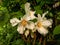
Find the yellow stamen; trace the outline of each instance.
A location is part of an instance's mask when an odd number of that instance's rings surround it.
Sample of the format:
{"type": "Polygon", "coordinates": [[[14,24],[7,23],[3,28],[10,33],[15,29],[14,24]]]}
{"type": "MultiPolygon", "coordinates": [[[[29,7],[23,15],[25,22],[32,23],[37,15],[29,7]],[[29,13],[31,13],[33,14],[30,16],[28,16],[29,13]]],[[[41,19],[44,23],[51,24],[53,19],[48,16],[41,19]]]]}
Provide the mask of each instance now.
{"type": "Polygon", "coordinates": [[[37,25],[38,27],[42,27],[42,23],[40,22],[38,22],[37,25]]]}
{"type": "Polygon", "coordinates": [[[27,23],[27,21],[25,19],[21,21],[21,25],[25,26],[27,23]]]}

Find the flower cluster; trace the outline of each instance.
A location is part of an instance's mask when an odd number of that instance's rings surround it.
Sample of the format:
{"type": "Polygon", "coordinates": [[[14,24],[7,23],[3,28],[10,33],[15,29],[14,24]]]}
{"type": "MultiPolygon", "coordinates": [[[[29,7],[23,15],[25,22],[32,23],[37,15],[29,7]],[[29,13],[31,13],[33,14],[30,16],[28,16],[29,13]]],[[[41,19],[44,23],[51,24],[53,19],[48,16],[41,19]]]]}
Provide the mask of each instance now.
{"type": "Polygon", "coordinates": [[[34,32],[39,31],[37,32],[45,36],[48,32],[48,27],[52,27],[52,19],[48,19],[44,16],[48,13],[48,11],[42,14],[42,17],[39,13],[37,16],[39,17],[35,17],[34,15],[36,11],[32,11],[30,7],[30,3],[27,2],[25,5],[25,15],[20,19],[22,20],[20,20],[16,18],[10,19],[10,23],[11,23],[13,27],[17,25],[18,23],[18,27],[17,30],[19,33],[20,34],[24,34],[26,37],[30,34],[33,39],[34,35],[33,36],[34,32]],[[30,21],[34,19],[37,19],[37,22],[30,21]]]}

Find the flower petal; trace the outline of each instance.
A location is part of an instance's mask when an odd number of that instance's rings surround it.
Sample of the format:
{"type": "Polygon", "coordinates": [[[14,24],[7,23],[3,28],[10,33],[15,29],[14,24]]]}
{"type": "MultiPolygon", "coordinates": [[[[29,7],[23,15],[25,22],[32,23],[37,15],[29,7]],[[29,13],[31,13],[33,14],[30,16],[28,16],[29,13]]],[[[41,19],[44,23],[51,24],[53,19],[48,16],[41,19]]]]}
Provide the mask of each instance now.
{"type": "Polygon", "coordinates": [[[30,15],[31,20],[36,18],[34,15],[36,11],[30,11],[29,17],[30,15]]]}
{"type": "Polygon", "coordinates": [[[42,27],[38,28],[37,30],[40,34],[45,35],[49,32],[48,31],[46,28],[42,27]]]}
{"type": "Polygon", "coordinates": [[[26,28],[31,29],[31,30],[35,28],[35,24],[32,22],[28,22],[30,23],[26,25],[26,28]]]}
{"type": "Polygon", "coordinates": [[[27,15],[24,15],[23,18],[24,19],[27,21],[31,20],[29,19],[31,18],[27,15]]]}
{"type": "Polygon", "coordinates": [[[39,21],[43,21],[43,20],[40,14],[38,14],[38,16],[37,20],[39,21]]]}
{"type": "Polygon", "coordinates": [[[27,2],[25,5],[25,9],[26,15],[30,10],[30,3],[27,2]]]}
{"type": "Polygon", "coordinates": [[[24,14],[23,19],[24,19],[28,21],[31,20],[35,19],[37,17],[34,16],[35,12],[31,11],[30,11],[26,13],[30,13],[25,15],[24,14]]]}
{"type": "Polygon", "coordinates": [[[31,38],[34,38],[34,33],[31,33],[31,38]]]}
{"type": "Polygon", "coordinates": [[[13,25],[11,26],[15,26],[21,21],[16,18],[14,18],[10,20],[10,23],[13,25]]]}
{"type": "Polygon", "coordinates": [[[26,30],[25,33],[26,38],[29,34],[29,30],[26,30]]]}
{"type": "Polygon", "coordinates": [[[47,10],[46,12],[42,14],[42,17],[43,19],[48,12],[47,10]]]}
{"type": "Polygon", "coordinates": [[[23,34],[25,29],[22,25],[18,25],[17,31],[21,34],[23,34]]]}
{"type": "Polygon", "coordinates": [[[42,22],[42,25],[46,27],[50,27],[52,25],[52,21],[50,20],[46,20],[42,22]]]}

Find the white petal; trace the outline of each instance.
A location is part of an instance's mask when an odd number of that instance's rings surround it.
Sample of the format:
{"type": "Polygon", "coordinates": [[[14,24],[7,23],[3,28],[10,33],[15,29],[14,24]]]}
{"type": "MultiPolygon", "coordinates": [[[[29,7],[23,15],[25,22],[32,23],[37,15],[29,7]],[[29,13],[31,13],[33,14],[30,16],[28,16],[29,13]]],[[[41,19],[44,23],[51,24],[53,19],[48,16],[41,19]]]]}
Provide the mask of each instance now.
{"type": "Polygon", "coordinates": [[[23,26],[19,25],[18,26],[17,31],[21,34],[23,34],[25,29],[23,26]]]}
{"type": "Polygon", "coordinates": [[[35,28],[35,24],[32,22],[28,22],[30,23],[26,25],[26,28],[31,29],[31,30],[35,28]]]}
{"type": "Polygon", "coordinates": [[[44,20],[42,23],[43,26],[48,27],[52,25],[52,21],[48,20],[44,20]]]}
{"type": "Polygon", "coordinates": [[[13,25],[11,26],[15,26],[21,21],[16,18],[14,18],[10,20],[10,23],[13,25]]]}
{"type": "Polygon", "coordinates": [[[30,15],[31,20],[37,17],[34,16],[34,15],[36,11],[30,11],[29,17],[30,15]]]}
{"type": "Polygon", "coordinates": [[[25,5],[25,9],[26,15],[28,11],[29,13],[30,9],[30,3],[27,2],[25,5]]]}
{"type": "Polygon", "coordinates": [[[25,33],[26,38],[29,34],[29,30],[26,30],[25,33]]]}
{"type": "Polygon", "coordinates": [[[43,21],[43,19],[39,13],[38,15],[38,19],[36,20],[40,21],[43,21]]]}
{"type": "Polygon", "coordinates": [[[41,19],[42,18],[40,14],[38,14],[38,18],[41,19]]]}
{"type": "Polygon", "coordinates": [[[26,15],[23,16],[23,18],[27,20],[28,22],[28,20],[32,20],[36,18],[34,15],[35,13],[35,11],[28,11],[26,15]]]}
{"type": "Polygon", "coordinates": [[[46,12],[42,14],[42,17],[43,19],[48,12],[47,10],[46,12]]]}
{"type": "Polygon", "coordinates": [[[31,18],[27,15],[24,15],[23,18],[24,19],[27,21],[31,20],[29,19],[31,18]]]}
{"type": "Polygon", "coordinates": [[[49,32],[48,31],[46,28],[42,27],[38,28],[37,30],[40,34],[45,35],[49,32]]]}
{"type": "Polygon", "coordinates": [[[31,37],[34,38],[34,34],[31,34],[31,37]]]}
{"type": "Polygon", "coordinates": [[[32,32],[36,32],[36,29],[33,29],[32,32]]]}
{"type": "Polygon", "coordinates": [[[31,11],[27,12],[29,14],[25,14],[23,17],[24,20],[25,18],[28,22],[28,20],[32,20],[36,18],[34,15],[35,13],[35,11],[31,11]]]}

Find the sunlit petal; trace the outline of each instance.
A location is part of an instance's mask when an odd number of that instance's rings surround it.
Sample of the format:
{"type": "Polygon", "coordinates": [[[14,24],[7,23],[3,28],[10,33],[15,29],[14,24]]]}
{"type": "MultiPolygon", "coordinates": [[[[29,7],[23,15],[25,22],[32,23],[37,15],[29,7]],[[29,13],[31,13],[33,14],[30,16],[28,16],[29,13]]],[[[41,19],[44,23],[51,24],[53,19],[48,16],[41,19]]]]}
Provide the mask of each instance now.
{"type": "Polygon", "coordinates": [[[16,18],[12,18],[14,19],[10,19],[10,24],[11,22],[12,26],[15,26],[21,21],[16,18]]]}
{"type": "Polygon", "coordinates": [[[25,29],[22,25],[18,25],[17,31],[21,34],[23,34],[25,29]]]}
{"type": "Polygon", "coordinates": [[[29,21],[31,18],[30,19],[29,15],[24,15],[23,18],[24,19],[27,21],[29,21]]]}
{"type": "Polygon", "coordinates": [[[30,15],[31,20],[37,17],[34,16],[34,15],[36,11],[30,11],[29,17],[30,15]]]}
{"type": "Polygon", "coordinates": [[[25,9],[26,15],[30,10],[30,3],[27,2],[25,5],[25,9]]]}
{"type": "Polygon", "coordinates": [[[44,20],[42,23],[43,26],[48,27],[52,25],[52,21],[48,20],[44,20]]]}
{"type": "Polygon", "coordinates": [[[26,27],[26,28],[30,29],[34,29],[35,25],[33,22],[29,22],[28,26],[27,24],[26,27]]]}
{"type": "Polygon", "coordinates": [[[45,35],[49,32],[48,31],[46,28],[42,27],[38,28],[37,29],[37,30],[40,34],[45,35]]]}
{"type": "Polygon", "coordinates": [[[46,12],[42,14],[42,17],[43,19],[48,12],[47,10],[46,12]]]}
{"type": "Polygon", "coordinates": [[[32,32],[31,34],[31,38],[34,38],[34,34],[32,32]]]}
{"type": "Polygon", "coordinates": [[[29,30],[26,30],[25,33],[26,38],[29,34],[29,30]]]}

